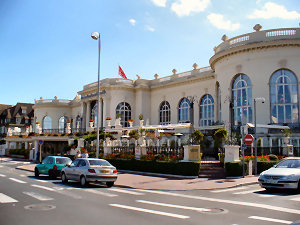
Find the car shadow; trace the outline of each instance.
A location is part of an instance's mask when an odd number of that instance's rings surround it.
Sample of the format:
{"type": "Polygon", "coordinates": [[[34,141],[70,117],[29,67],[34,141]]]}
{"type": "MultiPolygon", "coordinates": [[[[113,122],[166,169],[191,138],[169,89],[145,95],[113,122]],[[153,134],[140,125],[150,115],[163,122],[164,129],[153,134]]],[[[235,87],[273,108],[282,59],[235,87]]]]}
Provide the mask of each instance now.
{"type": "Polygon", "coordinates": [[[68,181],[67,183],[63,183],[58,181],[54,181],[53,184],[60,186],[66,187],[66,188],[83,189],[97,189],[101,188],[105,189],[108,187],[103,183],[104,184],[100,183],[90,183],[84,187],[83,188],[80,184],[80,182],[74,181],[68,181]]]}
{"type": "Polygon", "coordinates": [[[299,194],[297,190],[285,189],[269,189],[271,190],[266,190],[258,191],[254,192],[254,193],[267,196],[288,196],[297,195],[299,194]]]}
{"type": "Polygon", "coordinates": [[[58,178],[50,178],[49,176],[45,175],[44,176],[42,175],[38,176],[40,177],[35,177],[33,174],[32,176],[28,176],[28,178],[37,180],[46,181],[55,181],[60,180],[59,176],[58,178]]]}

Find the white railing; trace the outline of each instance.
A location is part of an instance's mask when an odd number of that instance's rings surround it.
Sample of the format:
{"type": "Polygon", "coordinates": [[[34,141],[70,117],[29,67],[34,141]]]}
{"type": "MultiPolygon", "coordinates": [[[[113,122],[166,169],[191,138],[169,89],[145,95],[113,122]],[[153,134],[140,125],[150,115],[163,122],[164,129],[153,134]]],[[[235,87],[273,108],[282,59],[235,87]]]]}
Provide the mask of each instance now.
{"type": "Polygon", "coordinates": [[[204,67],[199,69],[200,74],[202,72],[212,71],[210,70],[212,70],[210,66],[206,67],[204,67]]]}
{"type": "Polygon", "coordinates": [[[191,75],[191,74],[190,70],[189,72],[185,72],[181,73],[178,74],[178,77],[183,77],[191,75]]]}
{"type": "Polygon", "coordinates": [[[36,100],[36,104],[40,104],[55,103],[59,103],[68,104],[73,100],[63,99],[39,99],[41,100],[36,100]]]}
{"type": "Polygon", "coordinates": [[[300,28],[283,28],[281,29],[277,29],[261,31],[251,33],[238,36],[225,41],[216,47],[214,48],[215,54],[216,53],[235,47],[254,43],[271,41],[282,40],[300,39],[300,28]]]}

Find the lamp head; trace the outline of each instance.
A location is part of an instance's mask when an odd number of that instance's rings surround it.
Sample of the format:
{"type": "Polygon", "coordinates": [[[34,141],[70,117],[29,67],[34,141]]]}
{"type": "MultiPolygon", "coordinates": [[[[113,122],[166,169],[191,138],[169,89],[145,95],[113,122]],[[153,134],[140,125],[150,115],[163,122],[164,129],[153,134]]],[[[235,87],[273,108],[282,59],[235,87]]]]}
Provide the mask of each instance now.
{"type": "Polygon", "coordinates": [[[94,40],[98,40],[99,37],[100,39],[100,34],[97,32],[93,32],[92,31],[91,36],[94,40]]]}

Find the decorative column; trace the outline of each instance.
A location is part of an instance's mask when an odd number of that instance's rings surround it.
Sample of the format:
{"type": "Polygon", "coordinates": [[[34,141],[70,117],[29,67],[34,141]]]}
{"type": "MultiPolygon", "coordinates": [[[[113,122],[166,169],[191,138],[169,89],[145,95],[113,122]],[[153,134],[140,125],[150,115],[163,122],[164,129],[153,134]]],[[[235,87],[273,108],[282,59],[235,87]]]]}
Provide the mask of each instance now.
{"type": "Polygon", "coordinates": [[[87,101],[89,102],[86,102],[86,128],[88,131],[89,127],[89,123],[91,111],[91,102],[87,101]]]}

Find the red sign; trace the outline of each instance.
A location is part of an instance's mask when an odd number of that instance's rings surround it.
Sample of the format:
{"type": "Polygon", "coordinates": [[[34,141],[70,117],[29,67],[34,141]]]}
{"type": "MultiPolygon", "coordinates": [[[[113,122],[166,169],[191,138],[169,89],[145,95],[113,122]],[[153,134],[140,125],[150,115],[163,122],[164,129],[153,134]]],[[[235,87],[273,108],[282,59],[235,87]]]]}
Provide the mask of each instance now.
{"type": "Polygon", "coordinates": [[[250,134],[248,134],[244,137],[244,141],[246,145],[251,145],[254,139],[254,137],[250,134]]]}

